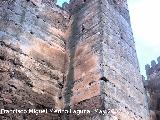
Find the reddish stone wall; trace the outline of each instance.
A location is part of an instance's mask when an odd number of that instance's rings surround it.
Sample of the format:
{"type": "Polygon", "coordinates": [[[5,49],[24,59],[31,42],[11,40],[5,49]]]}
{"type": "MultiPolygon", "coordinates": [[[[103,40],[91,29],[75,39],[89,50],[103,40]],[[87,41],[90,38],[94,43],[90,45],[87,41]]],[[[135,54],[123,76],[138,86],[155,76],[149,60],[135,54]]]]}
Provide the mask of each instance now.
{"type": "Polygon", "coordinates": [[[103,63],[104,75],[108,81],[103,83],[102,93],[103,93],[106,99],[110,99],[116,101],[113,108],[108,107],[108,103],[106,101],[105,104],[107,110],[107,108],[115,110],[116,114],[116,115],[107,116],[106,118],[110,119],[114,117],[116,119],[127,119],[131,120],[134,119],[143,120],[147,120],[149,119],[148,110],[147,104],[145,96],[145,92],[144,87],[142,82],[142,78],[139,71],[139,67],[135,48],[134,39],[132,34],[132,30],[130,25],[129,16],[129,12],[127,6],[127,2],[124,0],[115,2],[114,4],[109,0],[106,0],[102,1],[102,9],[103,13],[101,14],[103,22],[102,21],[103,33],[103,63]]]}
{"type": "MultiPolygon", "coordinates": [[[[63,108],[63,104],[62,89],[64,85],[65,75],[65,69],[66,55],[65,46],[67,37],[66,32],[69,26],[69,14],[56,6],[54,2],[51,8],[50,4],[42,2],[37,4],[38,1],[16,0],[11,0],[9,1],[1,1],[0,6],[0,12],[1,16],[0,21],[0,41],[1,45],[0,50],[0,109],[4,109],[8,110],[15,109],[26,109],[24,110],[33,109],[58,109],[63,108]]],[[[15,120],[29,119],[30,120],[36,119],[41,120],[60,119],[58,114],[43,114],[39,115],[33,114],[4,114],[0,116],[1,120],[7,119],[8,120],[14,119],[15,120]]]]}
{"type": "Polygon", "coordinates": [[[1,119],[16,119],[20,120],[27,119],[49,120],[55,119],[70,120],[81,119],[90,120],[110,120],[114,119],[121,120],[149,120],[148,116],[148,112],[144,89],[141,76],[139,72],[139,68],[130,22],[129,14],[126,0],[71,0],[70,4],[65,7],[66,11],[55,5],[56,0],[53,1],[49,0],[14,0],[6,1],[2,0],[0,10],[1,15],[0,24],[0,39],[1,44],[0,61],[1,61],[0,72],[1,76],[0,81],[0,109],[27,109],[31,108],[40,109],[64,109],[83,110],[89,109],[92,113],[79,115],[73,114],[44,114],[36,116],[35,114],[24,115],[15,115],[11,114],[1,115],[1,119]],[[109,111],[105,115],[95,112],[96,109],[109,111]]]}
{"type": "MultiPolygon", "coordinates": [[[[145,95],[145,90],[142,82],[142,78],[139,71],[139,67],[131,28],[130,23],[129,13],[126,1],[110,0],[73,0],[69,5],[69,9],[72,14],[73,20],[71,37],[68,46],[69,51],[70,55],[70,64],[66,87],[65,97],[67,106],[71,106],[71,109],[78,105],[87,105],[83,108],[89,108],[92,112],[97,106],[97,109],[104,109],[112,112],[105,115],[95,114],[86,117],[86,119],[104,119],[108,120],[112,119],[129,120],[149,120],[149,116],[146,98],[145,95]],[[98,101],[94,99],[100,96],[98,101]],[[88,107],[93,104],[94,104],[94,107],[88,107]],[[95,104],[96,101],[100,105],[95,104]]],[[[76,116],[76,119],[84,119],[84,117],[76,116]]]]}
{"type": "MultiPolygon", "coordinates": [[[[83,101],[88,100],[88,104],[91,104],[93,104],[89,102],[95,102],[94,101],[93,97],[99,96],[101,94],[100,91],[100,80],[102,76],[101,67],[100,69],[101,57],[101,43],[98,42],[101,40],[100,35],[100,28],[99,23],[100,21],[98,17],[99,8],[98,10],[99,5],[98,1],[85,1],[87,2],[81,1],[72,1],[70,5],[70,12],[73,13],[72,18],[73,18],[73,22],[71,26],[71,31],[72,31],[69,43],[67,44],[68,52],[70,53],[70,57],[69,72],[67,78],[66,90],[64,92],[66,100],[66,106],[69,106],[68,105],[72,108],[78,104],[83,104],[83,101]],[[93,100],[90,101],[90,99],[93,99],[93,100]]],[[[94,110],[90,108],[89,107],[89,105],[88,106],[89,110],[94,110]]],[[[83,118],[78,118],[81,119],[83,118]]]]}

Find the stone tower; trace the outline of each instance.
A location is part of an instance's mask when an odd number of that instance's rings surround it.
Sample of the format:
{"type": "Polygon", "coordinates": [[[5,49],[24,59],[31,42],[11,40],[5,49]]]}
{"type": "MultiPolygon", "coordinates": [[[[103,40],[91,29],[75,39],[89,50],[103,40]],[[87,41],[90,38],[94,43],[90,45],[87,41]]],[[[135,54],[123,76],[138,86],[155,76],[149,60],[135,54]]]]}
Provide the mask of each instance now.
{"type": "Polygon", "coordinates": [[[151,67],[148,63],[148,65],[146,65],[146,69],[147,79],[144,83],[145,83],[145,87],[147,91],[148,95],[149,108],[151,117],[152,117],[152,120],[159,120],[160,118],[160,57],[158,57],[157,60],[158,63],[157,64],[155,60],[154,59],[151,63],[151,67]]]}
{"type": "Polygon", "coordinates": [[[64,4],[63,8],[57,7],[54,0],[2,0],[0,4],[1,21],[0,24],[0,38],[1,46],[0,59],[1,63],[0,69],[1,73],[0,82],[0,109],[25,109],[27,110],[31,108],[36,109],[48,109],[85,110],[89,111],[79,115],[71,113],[72,114],[55,114],[51,113],[35,115],[36,114],[8,114],[0,116],[3,119],[13,118],[20,120],[27,119],[50,120],[50,119],[71,120],[149,120],[148,109],[145,96],[145,93],[140,73],[130,22],[129,13],[126,0],[71,0],[69,4],[64,4]],[[104,114],[100,111],[105,110],[104,114]]]}
{"type": "Polygon", "coordinates": [[[135,46],[132,33],[128,8],[126,0],[72,0],[69,5],[69,10],[73,18],[71,29],[72,33],[67,47],[70,53],[70,64],[67,81],[65,95],[66,103],[71,105],[75,109],[102,109],[110,111],[104,116],[95,114],[76,116],[80,119],[102,119],[109,120],[113,119],[126,120],[148,120],[148,108],[146,102],[145,94],[141,76],[139,71],[139,67],[136,54],[135,46]]]}

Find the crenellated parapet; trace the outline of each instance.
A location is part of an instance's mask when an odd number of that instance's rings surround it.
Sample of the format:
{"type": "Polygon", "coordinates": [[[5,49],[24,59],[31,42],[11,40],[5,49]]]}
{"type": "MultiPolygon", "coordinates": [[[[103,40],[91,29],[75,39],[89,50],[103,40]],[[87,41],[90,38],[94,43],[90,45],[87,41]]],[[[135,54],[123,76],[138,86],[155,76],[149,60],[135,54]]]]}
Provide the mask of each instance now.
{"type": "Polygon", "coordinates": [[[129,14],[127,0],[93,0],[95,1],[91,0],[70,0],[69,7],[69,12],[70,10],[73,14],[76,10],[77,12],[77,9],[82,9],[84,5],[85,6],[87,3],[96,2],[94,3],[98,2],[104,5],[104,3],[108,3],[106,4],[110,5],[116,9],[114,10],[117,10],[129,23],[130,17],[129,19],[129,14]]]}
{"type": "MultiPolygon", "coordinates": [[[[70,2],[68,6],[68,10],[73,14],[77,12],[79,10],[83,8],[84,8],[84,6],[88,3],[92,1],[93,0],[70,0],[70,2]]],[[[97,1],[99,0],[94,0],[97,1]]]]}
{"type": "Polygon", "coordinates": [[[148,64],[145,66],[147,78],[148,79],[147,83],[148,82],[147,88],[156,89],[160,89],[159,87],[160,85],[160,56],[159,58],[158,56],[157,61],[153,60],[151,62],[151,66],[148,64]]]}
{"type": "Polygon", "coordinates": [[[39,6],[43,4],[46,4],[53,7],[53,5],[54,7],[57,2],[57,0],[31,0],[31,3],[32,1],[35,5],[39,6]]]}
{"type": "Polygon", "coordinates": [[[149,80],[154,78],[160,75],[160,56],[159,58],[158,56],[157,61],[153,60],[151,61],[151,65],[147,64],[145,67],[147,77],[149,80]]]}

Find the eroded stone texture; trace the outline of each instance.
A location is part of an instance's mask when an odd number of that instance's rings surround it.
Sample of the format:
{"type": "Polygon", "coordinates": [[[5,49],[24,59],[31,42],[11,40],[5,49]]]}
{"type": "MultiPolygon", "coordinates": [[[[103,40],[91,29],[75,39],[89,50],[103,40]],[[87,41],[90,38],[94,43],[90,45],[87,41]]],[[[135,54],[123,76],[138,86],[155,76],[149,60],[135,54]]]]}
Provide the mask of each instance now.
{"type": "Polygon", "coordinates": [[[125,4],[126,4],[126,1],[121,1],[118,5],[118,7],[124,9],[120,12],[119,9],[115,8],[113,4],[106,0],[102,1],[102,11],[104,11],[101,15],[102,19],[103,39],[103,63],[102,63],[104,71],[104,75],[108,81],[109,82],[104,83],[104,88],[102,88],[102,92],[113,99],[114,99],[123,105],[120,107],[116,107],[115,110],[120,114],[116,116],[118,120],[119,119],[133,119],[148,120],[148,116],[147,107],[145,103],[145,97],[143,85],[142,80],[142,78],[139,72],[139,70],[136,53],[133,39],[132,32],[130,25],[129,18],[126,18],[124,15],[128,16],[128,12],[125,4]],[[129,111],[129,114],[122,115],[124,110],[128,113],[129,111]],[[132,115],[130,114],[134,114],[134,118],[132,115]]]}
{"type": "MultiPolygon", "coordinates": [[[[98,15],[99,9],[98,10],[99,5],[98,1],[71,1],[70,8],[74,8],[75,9],[70,9],[71,14],[72,12],[73,21],[71,26],[71,30],[72,32],[70,38],[70,40],[67,46],[70,56],[69,72],[67,78],[66,88],[64,94],[66,102],[66,107],[69,106],[73,109],[75,105],[100,95],[101,82],[100,79],[102,75],[100,64],[102,59],[101,54],[101,48],[102,44],[99,42],[101,41],[100,34],[100,28],[99,24],[100,20],[98,15]],[[77,4],[77,7],[74,6],[77,4]]],[[[90,119],[93,117],[91,115],[90,119]]]]}
{"type": "Polygon", "coordinates": [[[129,14],[126,0],[71,0],[69,4],[64,4],[62,9],[55,5],[56,0],[4,0],[0,2],[0,40],[1,44],[0,53],[0,107],[6,109],[27,109],[31,108],[40,109],[64,109],[82,110],[87,109],[91,111],[91,113],[78,115],[74,114],[55,114],[51,113],[38,115],[33,114],[25,115],[27,114],[15,115],[11,114],[1,115],[1,119],[16,119],[21,120],[25,119],[52,120],[83,120],[149,120],[148,109],[146,101],[142,78],[139,72],[139,68],[130,22],[129,14]],[[100,114],[94,110],[107,110],[106,114],[100,114]]]}
{"type": "MultiPolygon", "coordinates": [[[[129,13],[126,0],[73,0],[69,5],[69,10],[72,14],[73,19],[72,28],[72,32],[68,47],[70,52],[70,67],[69,71],[73,71],[68,74],[68,82],[67,86],[71,86],[65,94],[67,99],[66,103],[71,106],[71,108],[81,103],[84,104],[85,101],[93,98],[100,95],[101,103],[99,100],[99,103],[103,109],[110,109],[114,111],[113,114],[109,114],[109,113],[104,116],[99,117],[97,114],[98,119],[115,120],[149,120],[149,115],[146,100],[144,86],[143,88],[142,76],[140,75],[138,62],[131,28],[130,23],[129,13]],[[108,107],[111,103],[113,106],[108,107]]],[[[92,119],[96,115],[92,115],[92,119]]],[[[78,119],[82,119],[82,117],[78,119]]]]}
{"type": "Polygon", "coordinates": [[[150,65],[146,65],[146,72],[148,79],[144,81],[145,86],[147,91],[149,105],[150,113],[151,120],[159,120],[160,118],[160,60],[159,62],[160,58],[159,56],[157,59],[157,64],[155,60],[154,59],[151,63],[151,68],[150,65]]]}
{"type": "MultiPolygon", "coordinates": [[[[0,102],[0,109],[5,109],[9,110],[14,109],[26,109],[24,110],[33,109],[62,109],[64,105],[63,104],[62,89],[64,85],[65,73],[65,68],[66,56],[65,47],[67,36],[65,34],[69,26],[69,14],[56,6],[53,0],[54,7],[48,6],[50,1],[38,1],[34,0],[29,1],[25,0],[12,0],[10,1],[2,1],[0,9],[0,42],[1,46],[0,51],[0,102]]],[[[20,120],[26,119],[31,120],[45,120],[61,119],[60,115],[51,113],[45,114],[46,113],[38,115],[34,114],[7,114],[1,115],[0,119],[4,119],[11,120],[9,119],[20,120]]]]}

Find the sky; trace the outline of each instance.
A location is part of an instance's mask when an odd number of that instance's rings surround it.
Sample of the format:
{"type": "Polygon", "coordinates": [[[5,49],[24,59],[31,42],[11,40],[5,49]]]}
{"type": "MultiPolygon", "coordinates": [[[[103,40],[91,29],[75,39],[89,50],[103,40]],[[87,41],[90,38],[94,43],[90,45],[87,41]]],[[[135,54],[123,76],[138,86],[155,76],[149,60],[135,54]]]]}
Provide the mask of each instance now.
{"type": "Polygon", "coordinates": [[[160,9],[159,4],[160,6],[160,0],[128,0],[128,3],[130,12],[131,22],[134,38],[136,43],[136,47],[139,63],[141,71],[141,74],[145,75],[145,66],[146,64],[150,64],[152,60],[157,60],[157,56],[158,58],[160,55],[160,12],[159,14],[160,9]]]}
{"type": "MultiPolygon", "coordinates": [[[[159,4],[160,6],[160,0],[128,0],[128,4],[130,13],[131,21],[132,28],[137,52],[139,62],[141,74],[145,76],[145,66],[146,64],[150,64],[152,60],[156,60],[160,55],[160,12],[159,14],[160,9],[159,4]]],[[[61,5],[64,2],[69,2],[69,0],[57,0],[58,2],[57,4],[61,5]]]]}
{"type": "Polygon", "coordinates": [[[63,6],[61,5],[65,2],[68,2],[68,4],[70,0],[57,0],[57,4],[61,6],[63,6]]]}

